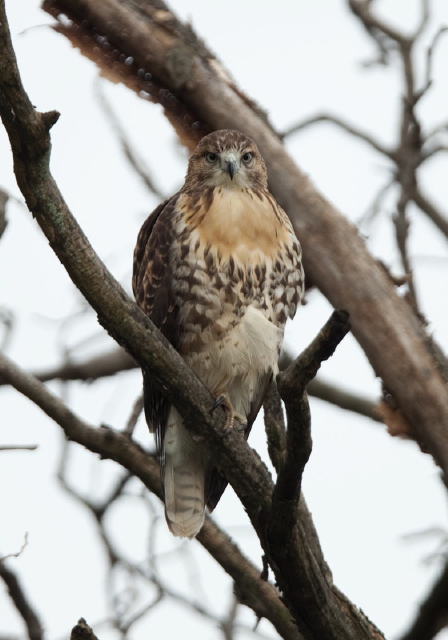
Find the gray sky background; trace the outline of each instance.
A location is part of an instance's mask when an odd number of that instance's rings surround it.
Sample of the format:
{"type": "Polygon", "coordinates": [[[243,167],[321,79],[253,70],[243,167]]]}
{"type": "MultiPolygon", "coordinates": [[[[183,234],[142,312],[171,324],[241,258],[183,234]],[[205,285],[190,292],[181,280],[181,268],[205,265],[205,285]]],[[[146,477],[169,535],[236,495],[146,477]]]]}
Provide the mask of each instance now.
{"type": "MultiPolygon", "coordinates": [[[[436,577],[440,566],[434,558],[446,542],[448,519],[446,496],[431,458],[420,453],[415,444],[389,438],[383,426],[312,400],[314,451],[305,472],[304,491],[337,585],[393,640],[408,627],[418,603],[436,577]]],[[[7,0],[7,9],[24,85],[39,111],[57,109],[62,115],[52,132],[52,171],[67,201],[92,244],[114,275],[130,290],[132,253],[139,227],[157,203],[123,159],[120,148],[97,98],[99,90],[105,97],[165,195],[173,193],[183,181],[187,157],[158,106],[143,101],[123,87],[98,78],[96,68],[48,27],[52,19],[40,10],[38,0],[7,0]]],[[[176,0],[169,4],[181,19],[188,19],[249,96],[259,102],[279,130],[323,110],[337,113],[390,145],[396,137],[401,80],[396,68],[363,69],[361,62],[375,55],[373,46],[341,0],[315,2],[228,0],[224,3],[176,0]]],[[[17,552],[27,531],[30,541],[22,556],[10,562],[44,621],[48,639],[62,638],[81,615],[92,625],[107,618],[105,560],[90,517],[57,487],[54,476],[62,445],[61,430],[13,390],[0,389],[0,442],[40,445],[36,452],[1,453],[0,554],[17,552]]],[[[23,204],[13,176],[8,142],[2,129],[0,133],[0,186],[18,198],[8,209],[9,224],[0,244],[0,306],[14,312],[14,330],[6,351],[26,369],[42,369],[60,362],[65,350],[79,359],[112,345],[85,306],[23,204]]],[[[359,220],[388,176],[385,162],[362,145],[329,126],[318,126],[287,140],[289,151],[320,189],[353,221],[359,220]]],[[[412,216],[410,247],[420,299],[434,335],[444,348],[448,347],[446,245],[420,213],[412,216]]],[[[202,575],[196,594],[213,612],[224,613],[231,597],[230,582],[195,542],[181,544],[169,535],[162,520],[156,530],[158,550],[171,554],[164,562],[164,576],[187,594],[191,589],[191,570],[202,575]],[[191,553],[191,561],[183,561],[185,546],[191,553]]],[[[140,388],[140,373],[132,372],[94,385],[51,386],[88,422],[123,427],[140,388]]],[[[381,389],[357,343],[349,336],[322,370],[322,377],[375,399],[381,389]]],[[[218,632],[196,615],[167,601],[135,628],[130,637],[172,638],[181,629],[198,640],[218,637],[218,632]]],[[[145,558],[148,535],[147,514],[139,500],[118,504],[108,523],[126,557],[145,558]]],[[[89,496],[101,496],[114,476],[115,466],[75,447],[70,458],[70,479],[89,496]]],[[[318,292],[313,292],[288,329],[286,343],[291,352],[299,352],[328,318],[332,308],[318,292]]],[[[215,511],[216,520],[236,538],[244,553],[260,565],[260,549],[246,517],[230,488],[215,511]]],[[[448,40],[441,42],[434,61],[434,87],[422,102],[419,112],[428,128],[446,119],[448,98],[446,70],[448,40]]],[[[394,201],[392,192],[375,223],[363,229],[372,251],[397,273],[401,273],[390,220],[394,201]]],[[[446,206],[448,189],[446,157],[438,157],[423,170],[423,186],[437,203],[446,206]]],[[[419,1],[379,0],[380,13],[402,28],[413,29],[420,15],[419,1]]],[[[21,624],[0,585],[0,633],[22,634],[21,624]]],[[[426,44],[441,23],[448,24],[447,0],[433,0],[426,44]]],[[[261,422],[251,435],[250,443],[267,459],[261,422]]],[[[147,447],[152,440],[141,420],[137,434],[147,447]]],[[[95,629],[102,640],[116,637],[106,625],[95,629]]],[[[250,611],[241,611],[240,620],[250,627],[255,621],[250,611]]],[[[262,621],[259,632],[275,638],[272,628],[262,621]]],[[[424,47],[416,64],[423,71],[424,47]]]]}

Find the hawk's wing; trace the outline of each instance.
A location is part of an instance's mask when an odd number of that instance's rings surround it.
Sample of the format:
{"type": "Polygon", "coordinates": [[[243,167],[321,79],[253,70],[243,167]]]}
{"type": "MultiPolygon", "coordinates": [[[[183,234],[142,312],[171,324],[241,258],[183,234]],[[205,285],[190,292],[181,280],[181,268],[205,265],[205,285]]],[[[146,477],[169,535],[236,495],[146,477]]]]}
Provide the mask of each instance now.
{"type": "MultiPolygon", "coordinates": [[[[134,253],[133,276],[133,291],[137,303],[174,347],[178,349],[181,332],[179,324],[179,310],[174,302],[171,285],[172,277],[169,261],[169,254],[174,235],[172,223],[178,196],[177,194],[159,205],[144,223],[139,233],[134,253]]],[[[155,432],[157,453],[163,468],[163,444],[169,404],[163,395],[154,387],[149,372],[143,368],[144,405],[146,419],[151,431],[155,432]]]]}

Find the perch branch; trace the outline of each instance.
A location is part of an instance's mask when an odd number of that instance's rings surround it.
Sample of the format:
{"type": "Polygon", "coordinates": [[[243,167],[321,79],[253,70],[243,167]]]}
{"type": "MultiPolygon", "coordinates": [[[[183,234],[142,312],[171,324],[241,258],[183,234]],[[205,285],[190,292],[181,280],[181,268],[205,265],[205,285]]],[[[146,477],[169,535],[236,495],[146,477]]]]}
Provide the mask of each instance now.
{"type": "MultiPolygon", "coordinates": [[[[42,383],[18,367],[4,355],[0,353],[0,373],[11,385],[41,408],[46,414],[61,426],[67,437],[101,456],[116,461],[141,480],[150,491],[162,499],[159,466],[140,446],[124,434],[105,427],[96,428],[82,420],[42,383]]],[[[243,556],[233,541],[210,520],[208,518],[197,539],[233,579],[241,591],[248,594],[247,605],[255,607],[254,611],[270,620],[281,636],[293,640],[302,640],[293,623],[275,588],[270,584],[260,579],[259,571],[243,556]]],[[[242,436],[240,445],[246,442],[242,436]]]]}
{"type": "Polygon", "coordinates": [[[164,109],[182,140],[191,149],[203,132],[221,128],[240,129],[255,139],[267,163],[271,191],[289,215],[303,246],[305,268],[312,280],[336,308],[346,309],[350,314],[353,333],[362,346],[376,374],[381,378],[421,440],[448,477],[448,392],[433,360],[423,344],[423,331],[419,321],[404,300],[400,298],[386,275],[369,253],[357,231],[315,188],[289,157],[279,137],[253,102],[239,90],[222,66],[195,35],[190,26],[180,23],[163,2],[115,0],[46,0],[44,7],[56,17],[62,13],[70,18],[56,27],[97,64],[105,74],[130,86],[141,95],[144,82],[152,82],[158,93],[146,85],[146,95],[156,99],[155,94],[165,96],[164,109]],[[119,55],[132,56],[133,65],[119,65],[119,55]],[[98,47],[98,37],[106,42],[115,57],[98,47]]]}
{"type": "Polygon", "coordinates": [[[339,310],[334,312],[329,320],[309,346],[283,371],[278,376],[277,381],[279,393],[285,404],[287,417],[286,445],[282,463],[279,469],[272,499],[272,507],[270,519],[269,538],[279,545],[285,544],[290,536],[291,530],[296,520],[296,507],[300,495],[303,471],[311,453],[311,425],[306,386],[315,376],[323,361],[329,358],[350,329],[350,325],[347,312],[339,310]]]}

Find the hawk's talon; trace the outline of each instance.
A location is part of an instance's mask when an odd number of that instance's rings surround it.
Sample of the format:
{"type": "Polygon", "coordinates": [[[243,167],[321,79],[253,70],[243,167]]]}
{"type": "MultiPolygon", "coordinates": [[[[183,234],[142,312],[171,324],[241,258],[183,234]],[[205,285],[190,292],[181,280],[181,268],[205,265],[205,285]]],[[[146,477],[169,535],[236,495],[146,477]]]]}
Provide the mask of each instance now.
{"type": "Polygon", "coordinates": [[[228,396],[225,392],[217,396],[213,405],[209,412],[210,415],[219,405],[226,412],[226,422],[222,436],[224,438],[234,429],[239,432],[244,432],[247,427],[247,419],[242,415],[235,412],[228,396]]]}
{"type": "Polygon", "coordinates": [[[230,404],[228,399],[226,395],[224,394],[220,394],[215,400],[215,401],[212,407],[209,411],[209,415],[213,413],[218,407],[223,406],[223,410],[228,410],[230,404]]]}

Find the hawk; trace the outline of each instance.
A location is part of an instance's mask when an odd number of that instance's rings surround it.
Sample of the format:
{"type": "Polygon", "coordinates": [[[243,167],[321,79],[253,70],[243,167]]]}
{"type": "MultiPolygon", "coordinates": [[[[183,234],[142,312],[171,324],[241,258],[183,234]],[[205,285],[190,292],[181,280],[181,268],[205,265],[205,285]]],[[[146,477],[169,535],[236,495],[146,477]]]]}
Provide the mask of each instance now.
{"type": "MultiPolygon", "coordinates": [[[[301,259],[301,248],[288,217],[268,191],[265,163],[254,141],[238,131],[220,130],[205,136],[190,157],[185,183],[176,194],[158,206],[141,227],[134,254],[133,291],[138,304],[176,349],[217,400],[215,405],[223,405],[227,414],[227,428],[243,428],[246,438],[259,411],[269,382],[278,371],[278,357],[287,318],[292,318],[303,294],[304,277],[301,259]]],[[[192,538],[199,532],[204,521],[205,506],[212,512],[227,484],[201,446],[191,438],[179,413],[153,384],[150,373],[143,368],[144,402],[146,419],[155,436],[164,490],[166,519],[170,530],[176,536],[192,538]]]]}

